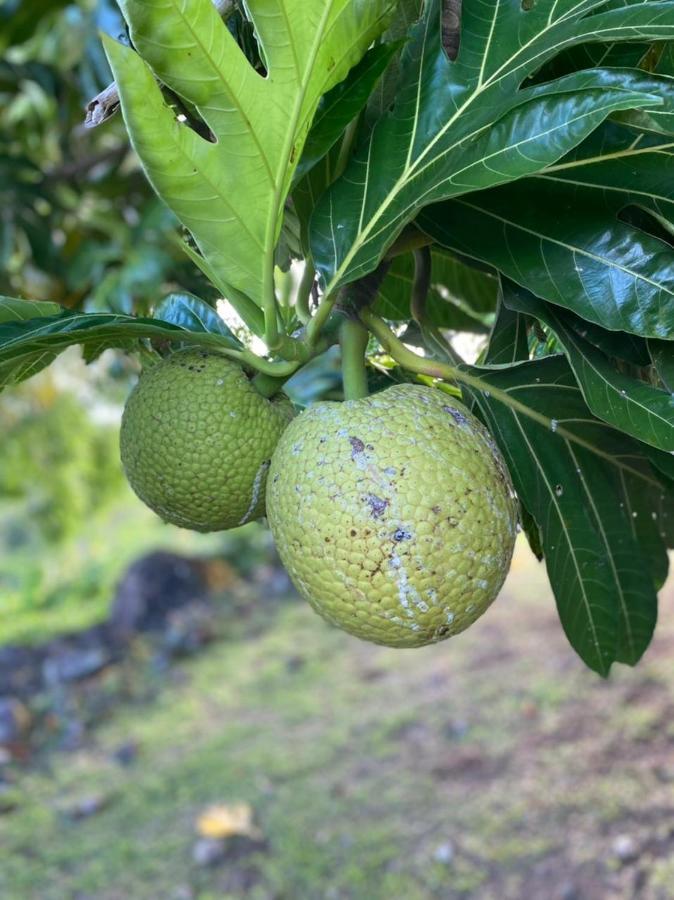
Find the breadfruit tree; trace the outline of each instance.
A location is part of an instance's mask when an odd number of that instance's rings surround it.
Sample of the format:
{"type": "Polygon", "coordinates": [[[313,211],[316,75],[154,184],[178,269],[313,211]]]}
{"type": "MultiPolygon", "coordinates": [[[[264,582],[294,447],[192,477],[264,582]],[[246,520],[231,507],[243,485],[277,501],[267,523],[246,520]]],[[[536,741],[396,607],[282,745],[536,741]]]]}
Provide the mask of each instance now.
{"type": "Polygon", "coordinates": [[[650,642],[674,536],[674,6],[672,0],[315,0],[120,0],[129,40],[102,39],[116,81],[107,94],[120,101],[127,133],[150,185],[183,226],[179,239],[186,256],[222,297],[217,306],[191,293],[172,294],[143,316],[71,311],[53,303],[4,298],[0,302],[0,385],[12,385],[41,370],[69,345],[81,344],[88,360],[111,346],[142,355],[144,371],[129,401],[122,426],[122,459],[132,486],[164,519],[201,530],[229,528],[267,513],[280,553],[300,593],[329,620],[364,639],[410,647],[451,636],[471,624],[491,604],[506,574],[518,527],[547,568],[563,628],[584,663],[605,676],[615,661],[635,665],[650,642]],[[282,390],[290,380],[311,386],[318,360],[335,345],[341,349],[341,390],[294,414],[282,390]],[[481,336],[476,362],[464,360],[462,331],[481,336]],[[233,333],[218,312],[224,308],[243,325],[233,333]]]}

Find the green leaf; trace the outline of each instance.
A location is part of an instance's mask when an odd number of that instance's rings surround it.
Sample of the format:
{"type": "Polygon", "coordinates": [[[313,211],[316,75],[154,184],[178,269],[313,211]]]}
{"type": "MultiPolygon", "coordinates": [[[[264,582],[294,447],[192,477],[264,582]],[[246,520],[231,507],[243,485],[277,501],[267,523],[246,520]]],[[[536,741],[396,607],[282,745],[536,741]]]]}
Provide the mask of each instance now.
{"type": "Polygon", "coordinates": [[[400,42],[374,46],[351,71],[345,80],[336,86],[321,99],[303,150],[301,158],[294,175],[294,181],[298,182],[330,149],[337,141],[351,121],[362,111],[376,84],[400,46],[400,42]]]}
{"type": "Polygon", "coordinates": [[[614,122],[606,122],[568,155],[555,165],[550,166],[534,177],[542,186],[557,183],[570,187],[591,188],[602,192],[597,195],[606,209],[618,212],[628,204],[639,205],[674,224],[674,141],[673,137],[641,133],[614,122]]]}
{"type": "Polygon", "coordinates": [[[665,499],[665,489],[640,452],[639,445],[592,418],[563,357],[551,357],[497,371],[472,370],[484,382],[485,392],[470,391],[507,461],[516,490],[540,529],[547,568],[565,633],[580,656],[594,670],[606,676],[613,661],[635,664],[648,646],[657,616],[656,582],[662,579],[663,545],[649,528],[647,536],[634,529],[633,517],[625,506],[625,489],[631,498],[638,494],[665,499]],[[553,418],[549,429],[523,412],[527,409],[553,418]],[[655,571],[648,570],[656,547],[659,556],[655,571]],[[500,393],[520,405],[516,408],[503,402],[500,393]]]}
{"type": "Polygon", "coordinates": [[[648,342],[648,348],[652,361],[665,388],[669,391],[671,396],[674,397],[674,344],[668,341],[661,341],[653,340],[648,342]]]}
{"type": "Polygon", "coordinates": [[[416,26],[403,53],[401,77],[394,108],[377,123],[368,142],[355,154],[343,177],[334,184],[315,211],[312,226],[313,257],[329,291],[374,269],[396,236],[424,205],[527,176],[549,166],[580,142],[613,111],[661,105],[662,97],[652,91],[657,78],[637,70],[599,69],[573,73],[549,83],[519,89],[525,78],[560,51],[580,43],[674,37],[674,2],[641,2],[630,7],[586,15],[602,3],[542,0],[530,5],[498,0],[486,6],[479,3],[464,4],[460,52],[456,63],[449,63],[440,41],[441,0],[428,0],[423,20],[416,26]]]}
{"type": "Polygon", "coordinates": [[[105,39],[106,50],[120,91],[123,114],[132,142],[155,189],[191,232],[202,254],[218,276],[218,284],[230,285],[261,305],[273,292],[274,249],[280,232],[285,199],[320,97],[343,79],[385,27],[392,0],[249,0],[246,5],[267,71],[263,77],[248,62],[210,0],[124,0],[121,4],[137,52],[105,39]],[[216,138],[211,143],[179,120],[164,100],[154,75],[195,109],[216,138]]]}
{"type": "Polygon", "coordinates": [[[618,370],[601,351],[585,340],[567,324],[564,311],[542,301],[521,287],[503,280],[504,301],[510,309],[536,317],[553,331],[564,350],[588,406],[594,415],[624,432],[661,450],[674,451],[674,398],[671,393],[657,389],[618,370]]]}
{"type": "Polygon", "coordinates": [[[504,302],[502,282],[499,286],[499,300],[497,317],[492,329],[483,362],[487,365],[510,365],[529,359],[529,353],[526,322],[526,317],[510,308],[504,302]]]}
{"type": "Polygon", "coordinates": [[[186,292],[170,294],[161,301],[155,309],[153,316],[154,320],[169,323],[180,327],[192,333],[203,332],[209,334],[218,334],[227,339],[227,344],[232,348],[240,348],[241,345],[218,313],[209,305],[199,298],[186,292]]]}
{"type": "MultiPolygon", "coordinates": [[[[486,332],[496,309],[498,282],[493,276],[469,266],[442,250],[432,250],[431,287],[426,304],[426,312],[428,324],[438,327],[477,332],[486,332]]],[[[414,274],[414,260],[412,254],[405,254],[395,258],[380,288],[374,307],[375,313],[393,321],[402,321],[410,318],[410,300],[414,274]]]]}
{"type": "Polygon", "coordinates": [[[599,192],[581,188],[571,189],[559,184],[543,185],[540,180],[526,179],[518,184],[504,186],[440,204],[423,211],[416,222],[420,227],[445,247],[489,264],[537,296],[571,310],[582,318],[608,329],[630,332],[645,337],[674,338],[674,320],[670,311],[674,296],[674,250],[670,245],[618,220],[603,204],[599,192]]]}
{"type": "MultiPolygon", "coordinates": [[[[52,362],[57,355],[69,346],[81,344],[88,359],[93,358],[105,349],[112,347],[129,347],[130,342],[143,338],[171,341],[182,341],[192,345],[209,347],[215,349],[239,349],[240,345],[233,337],[204,330],[204,321],[189,320],[184,316],[180,324],[151,319],[136,318],[124,315],[76,313],[63,309],[60,314],[21,321],[7,322],[0,325],[0,389],[30,377],[52,362]]],[[[0,303],[0,309],[4,308],[4,303],[0,303]]]]}
{"type": "Polygon", "coordinates": [[[9,322],[23,321],[45,316],[52,316],[61,312],[62,308],[59,304],[53,302],[28,300],[0,296],[0,323],[9,322]]]}

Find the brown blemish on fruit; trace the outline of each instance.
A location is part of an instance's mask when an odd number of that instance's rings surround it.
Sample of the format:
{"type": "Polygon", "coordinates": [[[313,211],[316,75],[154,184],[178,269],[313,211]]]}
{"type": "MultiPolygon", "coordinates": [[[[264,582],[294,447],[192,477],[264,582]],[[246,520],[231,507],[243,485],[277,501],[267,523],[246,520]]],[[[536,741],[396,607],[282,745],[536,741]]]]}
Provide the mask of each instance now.
{"type": "Polygon", "coordinates": [[[365,448],[365,445],[362,440],[352,435],[349,439],[352,448],[352,452],[351,457],[355,460],[357,455],[364,452],[365,448]]]}
{"type": "Polygon", "coordinates": [[[441,408],[449,414],[450,414],[457,424],[463,427],[469,424],[467,417],[457,409],[453,407],[445,405],[441,408]]]}
{"type": "Polygon", "coordinates": [[[381,518],[389,505],[389,501],[372,494],[369,494],[364,497],[366,503],[370,506],[371,513],[373,518],[381,518]]]}

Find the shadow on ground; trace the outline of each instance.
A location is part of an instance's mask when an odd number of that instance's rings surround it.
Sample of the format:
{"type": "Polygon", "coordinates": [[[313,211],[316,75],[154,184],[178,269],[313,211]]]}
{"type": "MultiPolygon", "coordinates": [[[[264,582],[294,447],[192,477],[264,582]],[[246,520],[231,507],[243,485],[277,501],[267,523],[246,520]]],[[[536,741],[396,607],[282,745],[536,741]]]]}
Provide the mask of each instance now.
{"type": "Polygon", "coordinates": [[[327,626],[301,603],[264,604],[254,626],[210,644],[199,654],[164,669],[159,690],[121,703],[78,749],[39,756],[29,764],[10,764],[0,817],[0,896],[9,900],[255,898],[386,900],[465,897],[486,900],[608,900],[619,897],[670,900],[674,894],[674,596],[672,582],[662,595],[659,634],[637,670],[618,668],[606,683],[583,668],[568,646],[558,624],[544,571],[521,545],[502,595],[489,613],[463,636],[426,650],[392,651],[361,643],[327,626]],[[261,838],[237,843],[211,859],[195,853],[195,823],[206,806],[249,803],[261,838]]]}

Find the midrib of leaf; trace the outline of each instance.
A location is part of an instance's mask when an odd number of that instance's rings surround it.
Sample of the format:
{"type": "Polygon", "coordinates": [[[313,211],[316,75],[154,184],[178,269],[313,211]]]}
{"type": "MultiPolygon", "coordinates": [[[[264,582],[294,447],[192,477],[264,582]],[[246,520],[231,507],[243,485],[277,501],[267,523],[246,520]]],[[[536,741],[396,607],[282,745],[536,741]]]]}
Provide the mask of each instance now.
{"type": "MultiPolygon", "coordinates": [[[[598,185],[590,181],[586,182],[575,179],[559,178],[552,177],[544,173],[539,173],[529,177],[555,183],[567,185],[573,185],[584,188],[624,194],[629,194],[630,196],[647,198],[657,202],[660,201],[672,202],[668,198],[661,195],[639,190],[632,187],[622,187],[614,185],[598,185]]],[[[670,146],[674,147],[674,143],[670,146]]]]}
{"type": "MultiPolygon", "coordinates": [[[[222,202],[230,211],[234,218],[241,223],[244,229],[250,237],[252,242],[262,251],[264,249],[262,244],[250,229],[245,222],[232,206],[226,196],[212,181],[208,176],[204,174],[202,166],[200,174],[214,191],[214,197],[219,198],[222,202]]],[[[183,146],[183,142],[177,140],[175,143],[181,154],[189,161],[191,165],[194,165],[194,160],[183,146]]]]}
{"type": "MultiPolygon", "coordinates": [[[[558,239],[546,235],[545,240],[564,248],[573,254],[579,255],[624,272],[635,279],[651,285],[658,290],[662,290],[674,297],[674,291],[669,289],[647,277],[637,273],[626,267],[619,264],[612,260],[598,256],[582,248],[574,247],[558,239]]],[[[456,200],[481,214],[490,216],[516,229],[540,239],[541,235],[535,231],[485,209],[470,203],[464,199],[460,198],[456,200]]]]}
{"type": "MultiPolygon", "coordinates": [[[[600,164],[608,160],[619,159],[629,159],[636,156],[651,153],[657,154],[670,149],[674,149],[674,142],[670,142],[662,145],[636,148],[634,144],[626,150],[584,158],[564,163],[560,163],[551,165],[542,170],[536,175],[529,177],[538,177],[536,178],[548,177],[548,173],[562,171],[580,167],[587,165],[600,164]]],[[[629,190],[632,193],[639,193],[629,188],[622,188],[623,191],[629,190]]]]}
{"type": "Polygon", "coordinates": [[[635,657],[634,639],[623,588],[603,523],[602,518],[597,509],[592,493],[589,489],[581,467],[575,454],[568,441],[566,446],[576,468],[578,476],[594,516],[604,546],[611,570],[615,587],[619,600],[631,657],[635,657]]]}
{"type": "MultiPolygon", "coordinates": [[[[505,390],[496,387],[489,382],[461,371],[457,376],[457,380],[463,381],[470,387],[486,392],[505,405],[544,426],[547,430],[552,430],[553,419],[544,415],[510,396],[511,392],[533,388],[537,390],[546,388],[577,391],[578,388],[564,385],[539,383],[514,386],[505,390]]],[[[566,441],[570,441],[587,450],[619,469],[623,469],[651,485],[660,488],[659,483],[637,469],[618,461],[616,457],[603,451],[595,445],[565,428],[560,422],[556,420],[555,434],[566,441]]],[[[595,426],[604,424],[598,419],[566,419],[563,421],[585,423],[595,426]]],[[[510,368],[506,365],[494,367],[496,372],[500,368],[510,368]]]]}
{"type": "MultiPolygon", "coordinates": [[[[210,51],[199,38],[192,27],[190,21],[184,14],[183,4],[173,1],[172,5],[186,26],[194,41],[202,50],[205,56],[209,61],[218,79],[223,85],[227,94],[244,122],[250,121],[239,101],[237,93],[228,82],[223,73],[212,56],[210,51]]],[[[265,169],[271,184],[275,181],[265,148],[261,142],[258,134],[253,128],[249,128],[259,154],[264,161],[265,169]]],[[[145,41],[151,41],[146,35],[145,41]]],[[[159,46],[156,41],[151,42],[159,46]]]]}
{"type": "MultiPolygon", "coordinates": [[[[552,128],[529,135],[524,139],[500,148],[492,153],[481,157],[478,163],[474,162],[455,172],[442,181],[435,184],[419,197],[419,202],[423,201],[424,197],[436,190],[443,184],[451,183],[459,176],[479,164],[486,162],[508,151],[518,148],[522,145],[567,128],[573,123],[578,122],[595,114],[595,109],[569,119],[563,123],[552,128]]],[[[461,143],[498,124],[498,120],[482,128],[458,142],[446,151],[448,153],[461,143]]],[[[425,166],[419,169],[415,176],[422,174],[426,169],[433,165],[435,161],[431,161],[425,166]]]]}
{"type": "Polygon", "coordinates": [[[539,463],[538,457],[527,436],[517,416],[513,413],[513,417],[532,458],[545,484],[551,500],[555,508],[559,522],[565,538],[569,554],[572,560],[586,613],[587,619],[590,624],[591,633],[595,651],[599,660],[603,659],[591,606],[586,590],[585,584],[580,571],[566,523],[558,502],[554,488],[550,483],[544,470],[539,463]]]}
{"type": "MultiPolygon", "coordinates": [[[[300,73],[293,43],[289,38],[298,80],[298,87],[288,129],[273,182],[274,195],[265,230],[265,244],[268,249],[263,285],[263,296],[268,296],[274,289],[274,250],[277,227],[285,199],[283,188],[287,175],[292,147],[296,137],[297,127],[302,110],[321,41],[324,35],[325,26],[334,5],[330,1],[325,6],[319,25],[315,32],[314,38],[304,71],[300,73]]],[[[287,22],[286,33],[291,36],[290,23],[287,22]]],[[[284,17],[285,13],[284,4],[280,4],[284,17]]]]}

